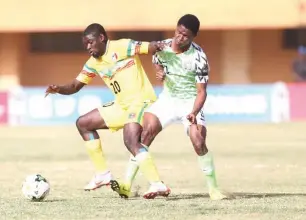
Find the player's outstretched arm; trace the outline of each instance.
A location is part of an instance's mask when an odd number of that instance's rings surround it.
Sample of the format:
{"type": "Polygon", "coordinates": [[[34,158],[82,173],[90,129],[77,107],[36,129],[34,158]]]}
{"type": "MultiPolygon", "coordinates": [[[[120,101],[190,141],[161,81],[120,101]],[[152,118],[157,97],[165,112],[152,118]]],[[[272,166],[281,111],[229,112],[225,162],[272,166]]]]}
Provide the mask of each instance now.
{"type": "Polygon", "coordinates": [[[70,95],[76,93],[81,89],[82,89],[84,85],[86,85],[85,83],[81,82],[76,79],[71,82],[71,83],[64,85],[49,85],[45,93],[45,97],[49,95],[49,94],[53,94],[58,93],[64,95],[70,95]]]}

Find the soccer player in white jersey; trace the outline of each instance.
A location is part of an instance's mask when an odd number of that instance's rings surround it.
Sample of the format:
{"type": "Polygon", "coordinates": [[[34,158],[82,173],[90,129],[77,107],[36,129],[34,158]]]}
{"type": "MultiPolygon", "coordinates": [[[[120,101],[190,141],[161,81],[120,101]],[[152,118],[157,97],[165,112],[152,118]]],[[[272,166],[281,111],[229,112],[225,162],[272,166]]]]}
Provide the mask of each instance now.
{"type": "MultiPolygon", "coordinates": [[[[173,38],[165,40],[166,46],[162,51],[156,53],[153,57],[153,62],[157,70],[156,78],[164,82],[164,88],[157,101],[145,111],[144,118],[144,123],[141,141],[144,146],[150,146],[152,142],[159,132],[171,123],[179,121],[184,125],[186,132],[190,139],[198,158],[199,165],[201,169],[206,177],[210,198],[213,200],[219,200],[227,198],[218,188],[216,179],[212,153],[207,149],[206,142],[206,129],[203,108],[207,95],[206,89],[209,77],[209,65],[205,54],[200,46],[192,41],[197,35],[201,23],[195,15],[187,14],[182,17],[178,21],[175,33],[173,38]]],[[[111,183],[111,188],[115,191],[122,197],[129,198],[132,183],[138,170],[138,165],[134,157],[131,156],[129,162],[124,183],[118,183],[115,179],[111,183]]],[[[149,197],[153,199],[156,195],[149,197]]]]}

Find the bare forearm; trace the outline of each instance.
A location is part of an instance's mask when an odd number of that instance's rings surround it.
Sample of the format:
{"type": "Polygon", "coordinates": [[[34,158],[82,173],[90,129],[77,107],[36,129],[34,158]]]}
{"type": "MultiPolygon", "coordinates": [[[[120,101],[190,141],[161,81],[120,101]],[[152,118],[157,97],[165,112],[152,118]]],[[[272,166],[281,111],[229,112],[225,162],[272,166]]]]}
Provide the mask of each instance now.
{"type": "Polygon", "coordinates": [[[59,90],[58,93],[64,95],[70,95],[78,92],[85,84],[86,83],[83,83],[77,80],[74,80],[74,81],[68,84],[60,86],[58,86],[59,90]]]}
{"type": "Polygon", "coordinates": [[[75,93],[79,91],[80,90],[77,90],[76,86],[72,84],[67,84],[65,85],[59,86],[58,85],[59,89],[58,93],[64,95],[70,95],[75,93]]]}
{"type": "Polygon", "coordinates": [[[194,103],[194,106],[192,112],[195,116],[196,115],[200,112],[203,107],[204,104],[206,100],[207,95],[206,90],[205,92],[199,93],[198,93],[194,103]]]}

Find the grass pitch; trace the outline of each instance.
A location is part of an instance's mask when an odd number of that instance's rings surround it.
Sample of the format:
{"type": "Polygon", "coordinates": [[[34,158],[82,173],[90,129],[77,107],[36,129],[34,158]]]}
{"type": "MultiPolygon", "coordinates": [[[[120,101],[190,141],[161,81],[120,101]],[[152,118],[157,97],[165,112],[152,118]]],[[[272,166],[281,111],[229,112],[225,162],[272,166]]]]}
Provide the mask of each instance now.
{"type": "MultiPolygon", "coordinates": [[[[141,195],[149,186],[142,175],[138,175],[135,182],[134,189],[140,195],[126,200],[121,199],[109,188],[102,188],[93,192],[85,192],[82,188],[91,178],[94,172],[93,167],[87,156],[83,143],[74,127],[0,127],[0,219],[141,219],[170,220],[175,219],[252,220],[258,219],[263,220],[306,219],[306,123],[283,123],[285,124],[221,125],[208,125],[208,146],[214,153],[219,185],[223,189],[234,194],[237,199],[225,201],[210,201],[207,194],[207,189],[204,177],[197,165],[197,159],[192,147],[181,126],[173,125],[162,132],[156,139],[151,149],[163,180],[172,190],[172,194],[166,199],[144,200],[141,195]],[[23,198],[21,191],[21,184],[26,176],[34,173],[39,173],[46,177],[51,183],[51,191],[45,202],[30,202],[23,198]]],[[[116,178],[121,179],[124,174],[125,168],[129,155],[123,144],[122,137],[122,132],[113,133],[100,131],[103,146],[109,166],[116,178]]]]}

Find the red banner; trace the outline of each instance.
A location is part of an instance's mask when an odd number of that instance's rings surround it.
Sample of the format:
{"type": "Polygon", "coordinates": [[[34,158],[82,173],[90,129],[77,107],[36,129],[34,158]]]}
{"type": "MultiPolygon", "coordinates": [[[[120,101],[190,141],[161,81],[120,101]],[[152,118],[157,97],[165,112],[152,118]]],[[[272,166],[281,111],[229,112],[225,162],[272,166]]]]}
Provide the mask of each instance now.
{"type": "Polygon", "coordinates": [[[294,84],[288,84],[290,100],[290,116],[291,120],[306,120],[306,83],[296,83],[294,84]]]}
{"type": "Polygon", "coordinates": [[[8,93],[6,92],[0,92],[0,124],[7,124],[8,120],[8,93]]]}

